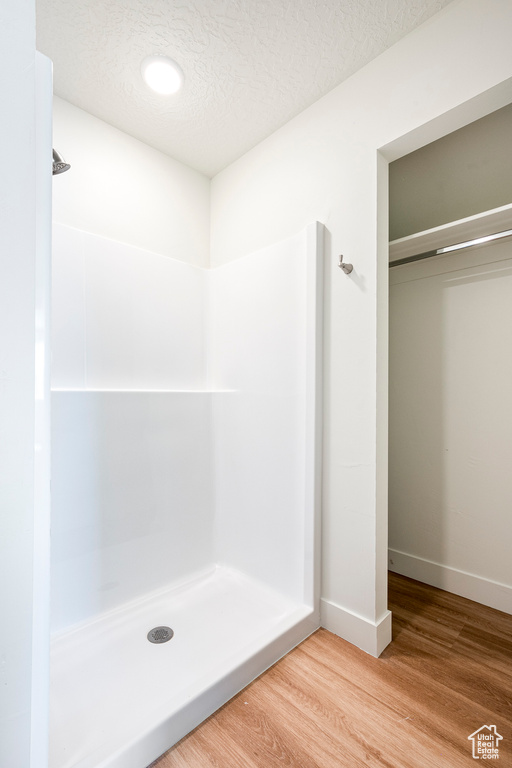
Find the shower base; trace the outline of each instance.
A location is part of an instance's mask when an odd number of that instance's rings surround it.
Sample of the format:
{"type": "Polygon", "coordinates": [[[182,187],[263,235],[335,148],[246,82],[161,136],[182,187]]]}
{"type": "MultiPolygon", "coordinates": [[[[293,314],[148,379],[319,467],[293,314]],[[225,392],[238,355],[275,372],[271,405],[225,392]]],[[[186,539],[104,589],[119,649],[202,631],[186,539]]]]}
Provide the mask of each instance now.
{"type": "Polygon", "coordinates": [[[293,602],[267,587],[235,570],[224,567],[213,567],[174,587],[121,607],[56,637],[52,643],[51,665],[50,768],[144,768],[319,626],[310,607],[293,602]],[[168,642],[157,644],[147,641],[149,630],[162,625],[172,628],[174,635],[168,642]]]}

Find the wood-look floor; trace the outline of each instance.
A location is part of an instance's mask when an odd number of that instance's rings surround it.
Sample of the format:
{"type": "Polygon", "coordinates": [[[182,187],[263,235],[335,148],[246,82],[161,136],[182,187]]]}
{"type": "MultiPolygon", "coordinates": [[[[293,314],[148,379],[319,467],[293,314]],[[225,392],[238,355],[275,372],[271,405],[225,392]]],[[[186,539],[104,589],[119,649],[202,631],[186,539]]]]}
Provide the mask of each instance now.
{"type": "Polygon", "coordinates": [[[512,617],[460,597],[390,573],[389,606],[393,613],[393,641],[377,660],[321,628],[260,677],[153,764],[152,768],[337,768],[358,766],[382,768],[470,768],[476,764],[468,736],[484,725],[495,725],[502,738],[499,759],[482,763],[512,767],[512,617]]]}

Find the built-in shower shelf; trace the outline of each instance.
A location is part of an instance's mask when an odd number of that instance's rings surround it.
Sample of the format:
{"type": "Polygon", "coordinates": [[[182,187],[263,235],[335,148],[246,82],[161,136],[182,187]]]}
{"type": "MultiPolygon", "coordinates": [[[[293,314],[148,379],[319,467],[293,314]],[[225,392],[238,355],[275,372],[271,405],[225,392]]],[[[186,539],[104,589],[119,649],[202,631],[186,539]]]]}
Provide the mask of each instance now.
{"type": "Polygon", "coordinates": [[[199,389],[195,390],[191,389],[108,389],[56,388],[52,388],[52,393],[77,393],[92,394],[96,393],[107,394],[210,394],[235,392],[238,390],[228,389],[199,389]]]}

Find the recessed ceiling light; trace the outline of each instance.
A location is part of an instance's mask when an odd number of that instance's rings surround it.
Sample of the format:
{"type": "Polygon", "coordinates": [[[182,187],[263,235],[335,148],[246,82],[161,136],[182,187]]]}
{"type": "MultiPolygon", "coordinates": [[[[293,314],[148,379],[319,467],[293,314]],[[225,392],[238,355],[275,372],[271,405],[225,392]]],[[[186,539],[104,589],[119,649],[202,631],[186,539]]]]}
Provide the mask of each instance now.
{"type": "Polygon", "coordinates": [[[173,61],[167,57],[159,55],[153,55],[147,57],[142,61],[141,68],[142,75],[146,83],[150,88],[158,93],[166,95],[176,93],[182,86],[184,77],[181,68],[173,61]]]}

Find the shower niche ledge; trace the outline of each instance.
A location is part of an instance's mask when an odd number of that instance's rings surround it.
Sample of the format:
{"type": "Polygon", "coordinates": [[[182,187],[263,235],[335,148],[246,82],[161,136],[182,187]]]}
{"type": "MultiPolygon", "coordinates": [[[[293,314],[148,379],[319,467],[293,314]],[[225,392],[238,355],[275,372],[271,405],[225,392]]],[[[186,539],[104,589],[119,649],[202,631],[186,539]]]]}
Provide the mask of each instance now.
{"type": "MultiPolygon", "coordinates": [[[[118,302],[115,334],[106,327],[107,290],[102,286],[89,290],[83,344],[73,361],[75,378],[64,378],[65,350],[70,347],[63,304],[61,308],[60,376],[52,393],[52,634],[50,704],[50,768],[144,768],[319,626],[319,544],[321,467],[322,225],[314,223],[296,236],[198,276],[179,266],[157,265],[202,290],[196,306],[208,314],[191,325],[204,331],[197,350],[189,350],[183,340],[189,317],[159,330],[159,341],[184,355],[171,357],[174,365],[196,371],[199,358],[213,387],[182,389],[138,388],[148,370],[133,378],[110,374],[114,367],[128,367],[156,343],[152,332],[131,346],[134,329],[144,327],[151,310],[137,323],[129,315],[139,299],[129,294],[126,311],[118,302]],[[166,643],[149,642],[147,634],[161,626],[173,629],[166,643]],[[73,387],[86,383],[128,382],[124,389],[73,387]],[[130,337],[114,346],[126,313],[130,337]]],[[[181,375],[175,381],[201,382],[201,378],[181,375]]],[[[65,280],[60,286],[62,302],[67,301],[65,280]]],[[[83,315],[74,323],[80,338],[83,315]]],[[[101,275],[119,273],[104,267],[101,275]]],[[[152,377],[158,388],[165,378],[152,377]]],[[[163,358],[159,349],[154,368],[163,358]]]]}
{"type": "Polygon", "coordinates": [[[162,389],[142,388],[135,389],[123,388],[76,388],[52,387],[51,393],[96,394],[131,394],[135,395],[140,394],[144,395],[148,394],[210,394],[234,392],[238,390],[230,389],[196,388],[198,389],[186,388],[181,389],[175,388],[162,389]]]}

